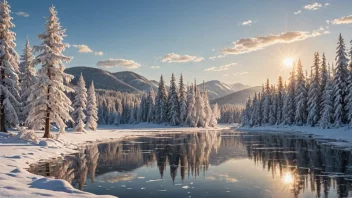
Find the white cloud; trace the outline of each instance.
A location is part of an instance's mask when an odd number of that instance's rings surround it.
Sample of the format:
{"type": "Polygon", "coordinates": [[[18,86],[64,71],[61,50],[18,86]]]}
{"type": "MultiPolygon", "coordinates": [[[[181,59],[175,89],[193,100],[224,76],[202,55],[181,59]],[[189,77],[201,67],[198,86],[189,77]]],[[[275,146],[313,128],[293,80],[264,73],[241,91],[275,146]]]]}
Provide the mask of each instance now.
{"type": "Polygon", "coordinates": [[[314,4],[309,4],[304,6],[304,9],[309,10],[317,10],[322,7],[322,4],[318,3],[312,3],[314,4]]]}
{"type": "Polygon", "coordinates": [[[213,56],[209,57],[209,60],[214,60],[218,58],[223,58],[226,56],[224,55],[216,55],[218,56],[213,56]]]}
{"type": "Polygon", "coordinates": [[[329,3],[325,3],[325,6],[329,6],[331,4],[329,3]]]}
{"type": "Polygon", "coordinates": [[[171,63],[190,62],[200,62],[204,60],[204,58],[203,57],[199,57],[187,55],[182,56],[178,54],[172,53],[166,55],[161,58],[161,62],[171,63]]]}
{"type": "Polygon", "coordinates": [[[237,73],[233,74],[233,76],[244,75],[248,74],[250,72],[239,72],[241,73],[237,73]]]}
{"type": "Polygon", "coordinates": [[[320,28],[320,29],[312,31],[312,32],[303,31],[299,31],[285,32],[280,34],[274,35],[264,36],[260,36],[253,38],[246,38],[238,40],[233,42],[234,46],[234,47],[230,48],[226,48],[222,50],[222,53],[226,55],[227,54],[242,54],[251,52],[259,50],[261,50],[272,45],[283,43],[291,43],[304,40],[308,38],[314,37],[329,33],[330,32],[323,29],[325,28],[320,28]]]}
{"type": "Polygon", "coordinates": [[[222,76],[226,77],[230,75],[229,74],[225,74],[222,76]]]}
{"type": "Polygon", "coordinates": [[[296,15],[297,15],[303,12],[300,11],[302,10],[299,10],[293,13],[296,15]]]}
{"type": "Polygon", "coordinates": [[[350,16],[346,16],[336,19],[335,19],[331,21],[329,21],[333,24],[348,24],[352,23],[352,15],[348,15],[350,16]]]}
{"type": "Polygon", "coordinates": [[[104,55],[103,51],[98,51],[100,52],[94,52],[95,56],[103,56],[104,55]]]}
{"type": "Polygon", "coordinates": [[[83,53],[91,53],[94,51],[92,50],[86,45],[82,44],[83,45],[72,45],[73,47],[78,48],[78,52],[83,53]]]}
{"type": "Polygon", "coordinates": [[[159,69],[161,67],[159,66],[151,66],[152,69],[159,69]]]}
{"type": "Polygon", "coordinates": [[[216,67],[211,67],[204,70],[205,71],[224,71],[228,70],[231,66],[237,65],[237,63],[231,63],[229,64],[223,65],[216,67]]]}
{"type": "Polygon", "coordinates": [[[246,26],[250,26],[251,25],[253,21],[249,20],[242,22],[241,25],[246,26]]]}
{"type": "Polygon", "coordinates": [[[25,17],[29,17],[29,14],[25,12],[19,11],[20,12],[15,12],[16,15],[25,17]]]}
{"type": "Polygon", "coordinates": [[[94,53],[95,56],[103,56],[104,54],[104,52],[103,51],[99,51],[95,52],[86,45],[85,44],[75,45],[76,44],[72,45],[74,48],[78,48],[78,52],[81,53],[94,53]]]}
{"type": "Polygon", "coordinates": [[[99,67],[109,68],[116,67],[123,67],[129,69],[135,69],[141,67],[141,64],[138,63],[132,60],[120,59],[110,59],[108,60],[98,61],[96,65],[99,67]]]}

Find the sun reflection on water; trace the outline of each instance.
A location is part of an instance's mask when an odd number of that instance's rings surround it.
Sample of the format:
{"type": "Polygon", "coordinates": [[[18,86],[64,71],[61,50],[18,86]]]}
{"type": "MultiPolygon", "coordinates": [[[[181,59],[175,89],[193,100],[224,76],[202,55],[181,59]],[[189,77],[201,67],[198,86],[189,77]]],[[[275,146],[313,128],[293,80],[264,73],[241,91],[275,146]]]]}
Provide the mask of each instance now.
{"type": "Polygon", "coordinates": [[[286,172],[283,176],[283,178],[282,179],[285,184],[292,184],[294,180],[294,178],[291,172],[286,172]]]}

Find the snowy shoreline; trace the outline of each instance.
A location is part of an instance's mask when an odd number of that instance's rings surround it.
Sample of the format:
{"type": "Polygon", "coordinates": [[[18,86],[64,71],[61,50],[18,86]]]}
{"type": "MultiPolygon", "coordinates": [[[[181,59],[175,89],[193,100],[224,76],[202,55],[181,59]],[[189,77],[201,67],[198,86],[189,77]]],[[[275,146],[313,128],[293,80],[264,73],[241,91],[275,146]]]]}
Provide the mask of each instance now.
{"type": "MultiPolygon", "coordinates": [[[[0,197],[36,197],[40,196],[59,197],[114,197],[110,196],[97,195],[75,189],[67,181],[52,178],[48,178],[30,173],[26,170],[30,164],[37,162],[40,160],[46,160],[78,152],[78,148],[91,144],[98,144],[104,142],[111,142],[126,138],[131,138],[143,136],[151,136],[161,134],[182,133],[223,130],[230,129],[232,125],[221,125],[215,128],[197,128],[173,127],[162,125],[141,123],[143,124],[131,125],[109,126],[103,126],[96,131],[90,131],[86,134],[77,132],[67,132],[63,135],[58,140],[39,138],[40,144],[34,144],[4,133],[0,133],[0,197]]],[[[40,138],[43,134],[42,130],[35,133],[40,138]]]]}
{"type": "Polygon", "coordinates": [[[308,135],[312,136],[312,138],[316,139],[320,139],[329,140],[324,144],[329,144],[335,146],[344,148],[348,148],[347,147],[352,149],[352,128],[346,127],[337,128],[329,129],[321,129],[316,127],[302,126],[263,126],[259,127],[243,127],[233,128],[239,131],[252,132],[256,132],[289,133],[293,133],[299,135],[303,135],[307,136],[308,135]]]}

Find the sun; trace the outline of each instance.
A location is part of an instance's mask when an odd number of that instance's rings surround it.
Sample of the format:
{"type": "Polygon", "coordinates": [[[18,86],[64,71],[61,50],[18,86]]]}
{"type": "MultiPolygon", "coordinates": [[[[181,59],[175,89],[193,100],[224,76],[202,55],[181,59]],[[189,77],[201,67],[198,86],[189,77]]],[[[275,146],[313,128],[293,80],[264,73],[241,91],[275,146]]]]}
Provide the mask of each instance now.
{"type": "Polygon", "coordinates": [[[289,57],[285,57],[287,58],[284,58],[283,63],[284,66],[288,68],[291,68],[292,67],[294,62],[293,58],[289,57]]]}

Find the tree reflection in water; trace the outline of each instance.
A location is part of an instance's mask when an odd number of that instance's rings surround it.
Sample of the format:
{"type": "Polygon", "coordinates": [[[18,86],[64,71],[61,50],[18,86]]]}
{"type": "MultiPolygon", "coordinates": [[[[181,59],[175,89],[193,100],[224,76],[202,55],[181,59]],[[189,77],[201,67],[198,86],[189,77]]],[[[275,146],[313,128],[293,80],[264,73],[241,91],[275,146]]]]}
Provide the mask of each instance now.
{"type": "MultiPolygon", "coordinates": [[[[183,181],[188,177],[197,177],[203,172],[207,171],[210,165],[216,166],[230,159],[246,157],[233,152],[232,148],[241,148],[245,150],[247,157],[253,161],[256,166],[262,166],[263,170],[267,170],[273,178],[279,176],[283,184],[287,186],[296,198],[301,192],[309,190],[315,193],[316,197],[328,197],[331,188],[336,190],[339,197],[346,197],[351,196],[352,164],[351,152],[346,148],[329,146],[325,144],[327,140],[315,140],[308,136],[297,136],[290,134],[264,133],[242,133],[230,131],[220,132],[206,132],[183,134],[171,134],[167,136],[142,137],[134,139],[88,146],[79,153],[60,159],[37,163],[31,165],[29,171],[37,174],[66,180],[82,190],[88,178],[94,183],[95,175],[101,175],[111,172],[128,172],[143,166],[159,169],[160,178],[164,178],[165,172],[168,166],[170,175],[174,183],[176,177],[180,177],[183,181]]],[[[115,182],[122,180],[130,180],[134,178],[133,173],[118,179],[110,179],[115,182]]]]}

